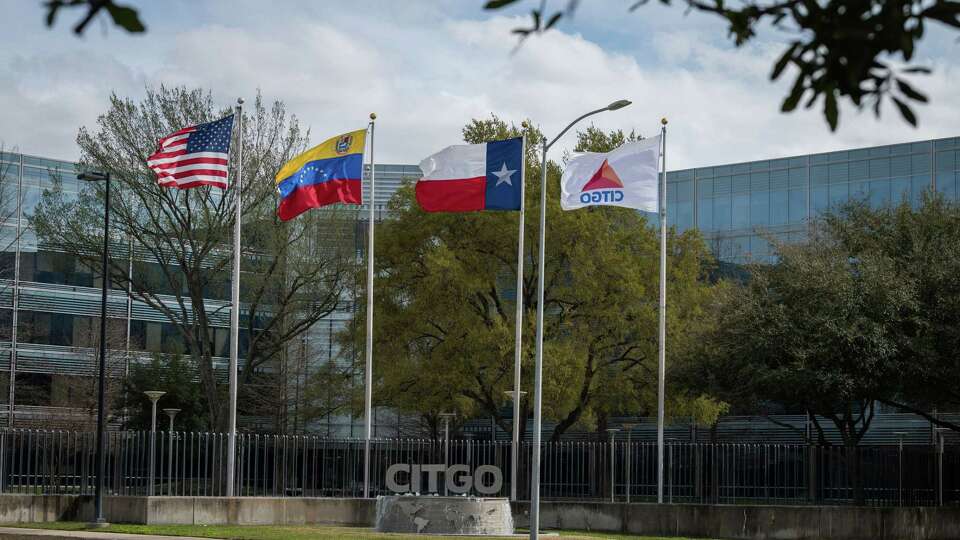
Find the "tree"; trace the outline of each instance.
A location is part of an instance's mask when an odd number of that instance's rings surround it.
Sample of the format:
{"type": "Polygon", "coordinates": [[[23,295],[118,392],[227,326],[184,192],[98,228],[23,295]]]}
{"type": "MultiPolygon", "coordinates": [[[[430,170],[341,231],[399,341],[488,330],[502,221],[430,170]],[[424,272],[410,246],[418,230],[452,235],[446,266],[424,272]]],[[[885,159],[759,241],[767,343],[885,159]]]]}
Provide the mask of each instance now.
{"type": "Polygon", "coordinates": [[[114,410],[114,414],[126,413],[124,429],[149,430],[151,426],[152,403],[143,392],[157,390],[167,392],[158,403],[158,430],[165,429],[164,419],[159,410],[163,408],[174,408],[181,409],[176,418],[178,430],[197,431],[207,428],[206,408],[201,387],[195,379],[196,370],[181,354],[164,355],[154,354],[147,363],[133,365],[128,378],[123,382],[124,390],[119,406],[114,410]]]}
{"type": "Polygon", "coordinates": [[[84,16],[75,26],[73,30],[78,36],[82,34],[90,23],[99,14],[106,11],[114,24],[131,33],[140,33],[145,32],[146,28],[141,21],[137,10],[125,5],[120,5],[112,0],[48,0],[43,3],[47,9],[46,26],[53,27],[57,14],[64,8],[70,9],[85,7],[87,11],[84,16]]]}
{"type": "MultiPolygon", "coordinates": [[[[896,67],[900,60],[909,64],[928,24],[939,23],[960,30],[960,3],[952,0],[892,0],[871,2],[788,0],[777,0],[764,4],[749,2],[730,4],[724,0],[680,0],[690,9],[719,16],[728,26],[728,33],[738,48],[754,38],[762,24],[767,23],[790,35],[785,49],[772,68],[771,80],[776,80],[788,72],[797,74],[792,87],[782,104],[782,112],[794,111],[803,99],[808,109],[821,100],[824,116],[832,131],[836,129],[839,119],[838,103],[845,99],[859,109],[869,105],[879,117],[884,99],[888,98],[907,122],[916,126],[917,120],[909,103],[927,103],[927,97],[911,85],[904,76],[931,73],[928,68],[916,66],[896,67]]],[[[569,0],[564,7],[548,13],[545,0],[531,11],[532,25],[513,30],[522,38],[549,30],[560,21],[571,17],[579,2],[569,0]]],[[[517,3],[521,0],[488,0],[484,9],[495,10],[517,3]]],[[[628,9],[633,12],[651,0],[635,0],[628,9]]],[[[659,0],[662,4],[671,5],[675,0],[659,0]]]]}
{"type": "Polygon", "coordinates": [[[855,448],[873,421],[875,401],[889,394],[901,374],[906,346],[899,329],[917,318],[917,285],[897,272],[894,261],[886,256],[871,254],[853,257],[828,230],[814,230],[809,241],[796,245],[776,245],[779,260],[773,265],[751,265],[749,281],[744,286],[727,288],[715,306],[715,325],[700,339],[703,345],[694,377],[702,381],[707,391],[730,403],[745,404],[768,400],[808,410],[822,442],[826,442],[817,417],[826,418],[836,426],[851,461],[856,501],[863,503],[863,491],[855,448]]]}
{"type": "Polygon", "coordinates": [[[851,204],[825,217],[826,225],[851,257],[887,257],[902,280],[916,284],[918,316],[900,327],[901,338],[911,346],[902,352],[903,371],[896,379],[899,383],[895,392],[882,398],[885,403],[920,415],[941,426],[960,431],[960,426],[943,420],[929,411],[955,409],[960,403],[957,381],[960,377],[960,361],[956,353],[960,345],[960,207],[946,200],[939,194],[927,193],[916,209],[906,202],[894,207],[873,208],[861,203],[851,204]]]}
{"type": "MultiPolygon", "coordinates": [[[[149,90],[140,104],[112,95],[109,110],[99,118],[96,133],[81,127],[78,136],[82,167],[112,172],[115,187],[111,200],[112,255],[110,267],[112,282],[129,290],[133,298],[162,313],[178,333],[182,351],[198,371],[209,428],[224,429],[227,416],[225,389],[218,379],[213,357],[229,355],[226,327],[232,254],[229,247],[235,215],[236,189],[221,190],[203,187],[182,191],[159,187],[145,163],[158,138],[185,127],[228,115],[232,110],[216,108],[210,95],[198,90],[162,88],[149,90]]],[[[304,149],[307,138],[294,117],[287,117],[282,103],[276,101],[268,110],[259,94],[243,120],[243,229],[241,293],[241,361],[239,377],[240,404],[261,415],[263,388],[271,389],[276,398],[278,385],[263,368],[280,356],[289,342],[340,306],[345,277],[352,275],[352,219],[338,211],[312,212],[286,224],[277,219],[273,175],[283,163],[304,149]]],[[[56,189],[45,192],[31,221],[43,243],[87,261],[98,269],[101,245],[103,187],[97,182],[73,198],[56,189]]]]}
{"type": "MultiPolygon", "coordinates": [[[[377,232],[374,334],[375,392],[380,404],[423,415],[428,425],[436,413],[454,411],[462,417],[494,417],[505,431],[512,429],[499,413],[513,384],[517,213],[485,212],[472,214],[424,213],[415,202],[412,185],[401,188],[390,203],[391,218],[379,224],[377,232]]],[[[548,196],[544,366],[544,415],[557,422],[551,437],[555,440],[574,426],[598,427],[610,414],[656,410],[658,237],[641,213],[624,208],[595,208],[572,212],[561,212],[558,191],[551,189],[548,196]]],[[[524,266],[523,383],[528,392],[532,389],[539,198],[538,142],[543,136],[533,127],[520,128],[495,117],[470,122],[463,130],[465,142],[476,143],[525,135],[528,141],[526,159],[526,262],[524,266]]],[[[690,328],[698,325],[703,305],[711,298],[712,288],[704,279],[711,260],[701,239],[694,233],[670,234],[670,351],[685,350],[690,328]]],[[[580,150],[608,150],[623,134],[600,134],[594,130],[581,134],[580,150]]],[[[363,342],[365,313],[357,313],[345,341],[358,349],[363,342]]],[[[561,168],[552,161],[548,165],[548,185],[556,186],[561,168]]],[[[522,403],[523,420],[530,416],[532,392],[522,403]]],[[[698,398],[677,392],[676,403],[698,398]]]]}

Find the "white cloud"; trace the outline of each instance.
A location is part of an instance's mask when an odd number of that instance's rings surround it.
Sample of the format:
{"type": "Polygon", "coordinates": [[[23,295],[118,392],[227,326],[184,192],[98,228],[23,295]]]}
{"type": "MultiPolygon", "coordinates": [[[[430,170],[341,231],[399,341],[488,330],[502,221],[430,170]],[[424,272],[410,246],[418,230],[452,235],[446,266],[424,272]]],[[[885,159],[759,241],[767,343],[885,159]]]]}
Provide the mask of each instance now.
{"type": "MultiPolygon", "coordinates": [[[[549,134],[558,132],[571,118],[621,97],[634,100],[632,108],[593,117],[597,126],[655,133],[661,115],[670,118],[669,155],[671,168],[703,165],[953,135],[960,131],[956,92],[960,78],[955,54],[937,55],[935,75],[917,81],[930,94],[932,105],[918,109],[922,128],[910,129],[892,109],[881,119],[844,109],[839,132],[831,135],[818,109],[787,115],[778,113],[789,80],[771,84],[766,77],[782,46],[767,37],[751,46],[734,50],[722,40],[722,27],[671,18],[658,26],[636,23],[638,48],[623,47],[624,27],[617,28],[616,45],[605,47],[596,18],[585,12],[585,35],[576,34],[577,18],[556,31],[527,39],[517,51],[512,29],[528,22],[522,17],[489,17],[479,10],[468,19],[445,8],[419,6],[414,12],[392,9],[389,4],[369,5],[349,14],[308,5],[306,12],[286,8],[271,12],[238,8],[220,17],[221,5],[206,8],[218,22],[173,31],[154,24],[156,32],[138,40],[119,33],[79,41],[68,35],[24,36],[19,51],[0,52],[0,138],[31,153],[76,158],[74,138],[78,125],[93,126],[112,89],[139,98],[145,84],[178,84],[208,86],[225,105],[260,88],[267,99],[281,99],[312,131],[315,140],[364,125],[368,112],[378,112],[377,159],[381,162],[417,163],[422,157],[460,139],[460,128],[472,118],[495,113],[516,123],[529,116],[549,134]]],[[[574,137],[568,136],[559,145],[570,148],[574,137]]]]}

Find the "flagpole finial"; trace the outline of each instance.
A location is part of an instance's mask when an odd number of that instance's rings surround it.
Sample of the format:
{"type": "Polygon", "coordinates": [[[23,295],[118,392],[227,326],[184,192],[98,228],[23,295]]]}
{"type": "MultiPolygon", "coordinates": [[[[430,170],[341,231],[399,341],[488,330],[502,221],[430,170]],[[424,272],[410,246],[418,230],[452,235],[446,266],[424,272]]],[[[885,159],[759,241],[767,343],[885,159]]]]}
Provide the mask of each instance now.
{"type": "Polygon", "coordinates": [[[369,115],[370,120],[372,121],[376,120],[377,116],[376,113],[371,112],[369,115]]]}
{"type": "Polygon", "coordinates": [[[663,117],[661,120],[661,124],[665,126],[666,125],[668,124],[668,121],[666,117],[663,117]]]}
{"type": "Polygon", "coordinates": [[[528,122],[525,119],[523,122],[522,120],[521,126],[522,128],[527,129],[529,126],[528,122]]]}
{"type": "Polygon", "coordinates": [[[242,106],[244,103],[244,99],[241,97],[237,99],[237,103],[242,106]]]}

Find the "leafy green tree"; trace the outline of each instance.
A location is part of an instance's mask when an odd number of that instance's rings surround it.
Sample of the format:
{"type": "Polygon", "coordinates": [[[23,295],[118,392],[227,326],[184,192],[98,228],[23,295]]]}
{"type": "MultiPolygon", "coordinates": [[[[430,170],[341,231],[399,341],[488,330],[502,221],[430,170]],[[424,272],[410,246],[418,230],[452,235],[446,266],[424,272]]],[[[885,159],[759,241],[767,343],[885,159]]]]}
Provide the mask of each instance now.
{"type": "MultiPolygon", "coordinates": [[[[181,190],[160,187],[145,163],[159,138],[184,127],[226,116],[232,109],[216,107],[211,96],[203,91],[163,87],[149,90],[140,104],[114,95],[95,132],[81,127],[78,136],[82,167],[112,172],[111,216],[112,242],[109,277],[118,288],[129,289],[133,298],[162,313],[177,330],[182,349],[198,373],[207,414],[208,428],[224,430],[227,416],[226,385],[221,384],[213,357],[230,355],[227,334],[232,255],[232,243],[237,189],[200,188],[181,190]]],[[[276,193],[273,177],[281,165],[306,147],[308,134],[302,132],[295,117],[288,117],[280,101],[267,108],[260,95],[244,113],[242,141],[244,158],[242,196],[241,356],[246,358],[239,366],[240,405],[252,414],[272,414],[280,384],[263,369],[269,362],[277,361],[289,343],[339,306],[347,279],[353,275],[353,221],[347,213],[334,210],[309,213],[284,224],[276,217],[276,193]]],[[[42,243],[98,267],[102,244],[103,186],[98,182],[72,197],[60,189],[46,190],[31,221],[42,243]]]]}
{"type": "MultiPolygon", "coordinates": [[[[513,384],[517,212],[424,213],[415,202],[413,187],[408,184],[390,202],[391,215],[377,229],[374,352],[377,402],[430,417],[450,409],[465,417],[495,417],[505,431],[512,429],[500,413],[513,384]]],[[[646,413],[656,408],[658,237],[641,213],[621,208],[598,208],[569,212],[560,211],[558,190],[550,189],[548,196],[544,366],[544,416],[557,422],[551,438],[556,439],[573,426],[598,427],[607,416],[621,412],[646,413]]],[[[474,143],[525,135],[526,139],[526,227],[523,304],[523,386],[531,392],[534,346],[539,189],[538,144],[542,137],[537,128],[511,125],[496,117],[472,121],[463,129],[464,141],[474,143]]],[[[700,237],[694,232],[670,233],[669,244],[669,349],[682,358],[692,328],[697,326],[714,289],[703,279],[712,261],[700,237]]],[[[580,150],[609,150],[624,134],[603,134],[593,130],[581,135],[580,150]]],[[[365,315],[361,312],[354,321],[346,342],[358,348],[363,342],[365,315]]],[[[674,410],[718,412],[720,406],[680,409],[701,396],[676,393],[674,410]]],[[[556,187],[560,174],[559,164],[548,162],[548,186],[556,187]]],[[[522,402],[523,419],[530,417],[532,392],[522,402]]]]}
{"type": "Polygon", "coordinates": [[[928,193],[916,209],[906,202],[894,207],[873,208],[861,203],[852,204],[826,216],[826,226],[852,257],[881,256],[889,259],[902,280],[915,284],[919,308],[917,320],[908,320],[900,329],[903,339],[911,345],[903,351],[902,372],[897,378],[897,392],[885,397],[880,401],[920,415],[941,426],[960,431],[960,426],[939,418],[932,410],[955,410],[960,404],[960,392],[956,383],[960,378],[960,360],[956,353],[960,345],[960,207],[937,194],[928,193]]]}
{"type": "Polygon", "coordinates": [[[836,426],[851,459],[856,501],[863,503],[863,491],[855,448],[869,427],[874,416],[876,400],[890,394],[904,369],[903,353],[909,346],[899,330],[916,319],[918,308],[916,283],[901,276],[893,260],[878,253],[852,257],[843,244],[830,234],[815,230],[807,243],[777,246],[779,260],[773,265],[752,265],[747,284],[726,289],[715,306],[713,327],[701,339],[703,345],[695,376],[718,398],[734,404],[757,404],[766,399],[807,410],[824,442],[818,417],[828,419],[836,426]]]}
{"type": "Polygon", "coordinates": [[[202,389],[196,378],[196,369],[180,354],[164,356],[153,354],[148,364],[131,364],[130,375],[123,383],[123,390],[114,415],[120,415],[125,412],[125,429],[142,430],[149,430],[151,426],[152,403],[143,392],[157,390],[167,392],[158,402],[158,430],[166,430],[168,425],[166,417],[160,411],[164,408],[177,408],[181,410],[176,417],[175,429],[186,431],[199,431],[208,427],[202,389]]]}
{"type": "MultiPolygon", "coordinates": [[[[728,33],[738,47],[750,42],[757,34],[761,25],[768,24],[790,36],[781,55],[772,68],[771,79],[776,80],[787,73],[796,74],[792,87],[782,105],[782,112],[792,112],[803,100],[808,109],[821,100],[826,121],[834,131],[839,121],[838,103],[845,99],[858,108],[869,107],[879,116],[883,101],[888,98],[910,124],[917,125],[917,120],[909,103],[927,103],[926,96],[911,86],[905,76],[930,73],[927,67],[908,66],[898,70],[897,64],[910,62],[928,25],[938,23],[960,30],[960,3],[952,0],[891,0],[875,2],[776,0],[762,4],[754,2],[729,3],[724,0],[658,0],[663,4],[683,3],[689,9],[718,16],[728,25],[728,33]]],[[[544,0],[531,13],[531,25],[513,30],[522,38],[549,30],[562,20],[571,18],[579,3],[575,0],[565,2],[565,7],[548,11],[544,0]]],[[[488,0],[484,8],[495,11],[523,0],[488,0]]],[[[651,0],[638,0],[630,3],[629,12],[648,4],[651,0]]]]}

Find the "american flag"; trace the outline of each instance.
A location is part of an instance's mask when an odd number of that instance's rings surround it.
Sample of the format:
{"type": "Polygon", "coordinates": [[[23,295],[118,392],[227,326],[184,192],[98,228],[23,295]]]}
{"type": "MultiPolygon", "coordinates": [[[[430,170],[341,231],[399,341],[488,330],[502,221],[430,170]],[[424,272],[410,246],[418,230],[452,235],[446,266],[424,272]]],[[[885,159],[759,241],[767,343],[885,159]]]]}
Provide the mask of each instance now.
{"type": "Polygon", "coordinates": [[[210,185],[223,189],[227,188],[229,153],[234,115],[230,115],[220,120],[181,129],[159,140],[157,151],[148,158],[147,166],[157,174],[158,185],[183,189],[206,185],[210,185]]]}

